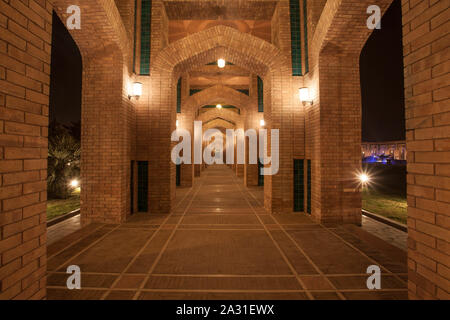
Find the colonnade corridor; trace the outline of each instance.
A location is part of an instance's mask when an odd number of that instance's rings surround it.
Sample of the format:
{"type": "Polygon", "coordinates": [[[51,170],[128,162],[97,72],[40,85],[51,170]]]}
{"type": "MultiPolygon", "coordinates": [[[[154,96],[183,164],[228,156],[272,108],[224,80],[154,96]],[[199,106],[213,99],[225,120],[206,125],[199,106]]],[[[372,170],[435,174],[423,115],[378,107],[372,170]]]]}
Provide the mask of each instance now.
{"type": "Polygon", "coordinates": [[[118,225],[92,224],[48,246],[48,299],[407,299],[406,253],[353,225],[325,227],[312,221],[308,216],[301,214],[289,214],[271,215],[266,213],[262,204],[263,196],[262,187],[247,188],[227,165],[215,165],[207,168],[190,189],[180,189],[175,209],[170,215],[136,214],[125,223],[118,225]],[[81,290],[68,290],[66,284],[69,275],[65,272],[70,265],[78,265],[81,271],[81,290]],[[381,267],[381,290],[369,290],[366,283],[369,276],[367,269],[371,264],[381,267]]]}

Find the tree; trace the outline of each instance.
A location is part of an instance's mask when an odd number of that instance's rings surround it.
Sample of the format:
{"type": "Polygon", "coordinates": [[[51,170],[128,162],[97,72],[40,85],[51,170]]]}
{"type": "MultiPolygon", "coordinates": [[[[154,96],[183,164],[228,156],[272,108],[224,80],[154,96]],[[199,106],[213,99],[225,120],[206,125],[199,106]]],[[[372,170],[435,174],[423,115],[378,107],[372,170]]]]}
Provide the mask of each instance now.
{"type": "Polygon", "coordinates": [[[58,123],[53,121],[49,126],[49,139],[48,162],[48,177],[47,179],[49,196],[53,198],[61,198],[63,199],[69,197],[71,193],[70,182],[71,179],[78,178],[80,173],[80,160],[81,150],[80,141],[71,135],[67,127],[63,126],[58,123]]]}

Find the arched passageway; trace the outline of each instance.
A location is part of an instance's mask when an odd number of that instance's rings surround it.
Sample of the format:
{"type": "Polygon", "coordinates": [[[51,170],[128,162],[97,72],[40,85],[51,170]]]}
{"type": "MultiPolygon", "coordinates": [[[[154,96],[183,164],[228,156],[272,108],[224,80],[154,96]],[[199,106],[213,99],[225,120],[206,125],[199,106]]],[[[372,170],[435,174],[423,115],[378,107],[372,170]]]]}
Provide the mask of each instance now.
{"type": "MultiPolygon", "coordinates": [[[[258,35],[220,24],[172,42],[167,25],[178,16],[172,1],[141,1],[138,7],[132,1],[78,0],[82,15],[82,29],[70,31],[80,49],[83,61],[82,136],[82,219],[87,228],[46,251],[44,211],[46,203],[45,171],[46,157],[52,9],[65,21],[70,3],[64,0],[0,1],[2,13],[0,39],[1,173],[0,258],[1,298],[45,298],[45,270],[56,273],[68,263],[76,262],[89,271],[118,275],[111,281],[116,286],[126,269],[145,274],[143,281],[129,298],[154,298],[150,279],[173,271],[174,266],[183,265],[185,271],[196,271],[190,259],[197,257],[191,249],[184,251],[186,259],[177,264],[173,254],[187,243],[193,248],[210,246],[210,256],[198,270],[202,275],[228,272],[234,276],[246,270],[255,276],[286,275],[296,291],[292,298],[325,298],[302,277],[314,275],[325,281],[333,297],[356,299],[331,280],[333,276],[365,273],[361,266],[376,262],[394,279],[402,284],[401,297],[405,297],[404,274],[409,271],[409,295],[413,298],[448,298],[448,279],[445,271],[448,266],[448,146],[447,43],[447,1],[402,1],[408,160],[409,234],[408,265],[397,260],[402,254],[392,255],[376,246],[377,241],[363,241],[357,228],[361,218],[360,192],[351,177],[360,166],[361,101],[358,62],[360,52],[371,31],[366,26],[368,0],[317,1],[307,9],[307,3],[283,0],[266,3],[263,10],[256,10],[259,1],[235,1],[227,14],[235,20],[244,12],[252,19],[266,19],[271,28],[258,35]],[[251,188],[244,189],[229,168],[213,168],[199,179],[200,185],[180,192],[188,201],[175,197],[175,165],[170,162],[171,134],[176,125],[178,80],[195,69],[220,58],[250,72],[252,82],[263,83],[264,117],[267,129],[279,129],[280,170],[275,176],[266,176],[263,195],[251,196],[251,188]],[[227,202],[223,210],[243,209],[242,217],[190,217],[185,213],[212,209],[210,199],[218,199],[213,182],[220,177],[239,193],[239,207],[227,202]],[[136,167],[147,180],[143,210],[152,213],[130,217],[133,199],[130,189],[136,181],[131,169],[136,167]],[[244,244],[223,260],[215,255],[224,223],[222,218],[241,231],[226,234],[244,244]],[[302,190],[301,163],[311,182],[304,197],[311,196],[311,219],[302,211],[294,214],[295,190],[302,190]],[[156,226],[160,246],[156,260],[141,254],[154,239],[145,232],[135,232],[149,225],[156,226]],[[302,107],[298,93],[300,87],[309,87],[312,103],[302,107]],[[129,95],[132,82],[143,83],[143,91],[140,97],[129,95]],[[109,251],[114,264],[107,259],[98,262],[99,255],[109,251]],[[247,269],[240,269],[230,263],[237,260],[247,269]],[[214,225],[209,232],[199,232],[206,225],[214,225]],[[64,258],[67,252],[76,252],[70,261],[64,258]],[[291,45],[300,36],[304,42],[291,45]],[[272,42],[262,39],[270,33],[272,42]],[[126,219],[132,228],[121,225],[126,219]],[[368,243],[370,249],[361,247],[361,243],[368,243]],[[128,241],[120,241],[125,234],[128,241]]],[[[256,110],[243,124],[244,128],[256,127],[261,115],[256,110]]],[[[382,0],[377,3],[383,13],[392,1],[382,0]]],[[[111,286],[97,298],[105,298],[116,289],[111,286]]],[[[218,19],[217,11],[209,10],[213,19],[218,19]]],[[[199,8],[201,1],[192,1],[193,8],[199,8]]],[[[60,287],[50,292],[57,298],[60,287]]]]}

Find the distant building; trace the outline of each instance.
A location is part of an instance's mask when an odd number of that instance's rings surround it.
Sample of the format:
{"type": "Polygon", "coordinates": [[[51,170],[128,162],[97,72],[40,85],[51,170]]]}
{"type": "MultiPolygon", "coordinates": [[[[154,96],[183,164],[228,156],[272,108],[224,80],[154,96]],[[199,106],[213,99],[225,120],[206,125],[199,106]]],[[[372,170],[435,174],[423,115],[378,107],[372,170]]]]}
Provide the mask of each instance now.
{"type": "Polygon", "coordinates": [[[406,146],[406,141],[388,141],[384,142],[362,142],[361,146],[362,148],[362,158],[372,157],[389,156],[396,160],[406,160],[407,153],[406,146]]]}

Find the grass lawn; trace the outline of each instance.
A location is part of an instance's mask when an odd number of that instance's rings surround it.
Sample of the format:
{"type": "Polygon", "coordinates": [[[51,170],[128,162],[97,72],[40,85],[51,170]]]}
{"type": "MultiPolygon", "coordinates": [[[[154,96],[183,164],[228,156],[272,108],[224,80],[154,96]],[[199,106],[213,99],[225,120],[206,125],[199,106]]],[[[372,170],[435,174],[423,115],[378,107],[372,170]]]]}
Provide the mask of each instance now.
{"type": "Polygon", "coordinates": [[[47,221],[59,216],[70,212],[79,208],[80,208],[80,194],[79,190],[72,193],[71,197],[67,199],[49,199],[47,203],[47,221]]]}
{"type": "Polygon", "coordinates": [[[363,193],[363,198],[362,205],[363,209],[373,213],[378,214],[383,216],[394,220],[403,224],[406,224],[407,214],[407,205],[406,198],[399,195],[393,194],[382,193],[382,192],[371,189],[364,188],[363,193]]]}

